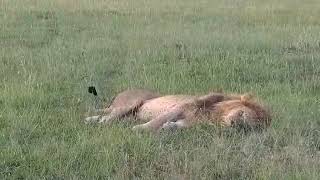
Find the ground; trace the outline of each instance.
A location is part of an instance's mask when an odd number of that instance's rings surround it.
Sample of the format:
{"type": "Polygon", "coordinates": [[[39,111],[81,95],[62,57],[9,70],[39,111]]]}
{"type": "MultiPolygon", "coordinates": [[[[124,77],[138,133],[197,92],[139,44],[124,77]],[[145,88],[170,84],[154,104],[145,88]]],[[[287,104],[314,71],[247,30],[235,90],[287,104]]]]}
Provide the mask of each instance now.
{"type": "Polygon", "coordinates": [[[53,1],[23,0],[1,0],[0,8],[0,179],[136,179],[147,179],[317,179],[320,175],[320,34],[320,3],[316,0],[285,0],[281,1],[273,0],[137,0],[133,1],[101,0],[59,0],[53,1]],[[86,88],[91,85],[95,85],[100,96],[107,103],[118,92],[127,88],[143,87],[156,90],[164,94],[180,93],[199,94],[218,89],[235,93],[252,92],[272,108],[273,116],[272,126],[264,133],[245,133],[205,126],[200,126],[174,133],[164,132],[159,135],[132,132],[130,123],[116,123],[110,127],[84,124],[83,119],[88,110],[94,106],[93,100],[86,88]]]}

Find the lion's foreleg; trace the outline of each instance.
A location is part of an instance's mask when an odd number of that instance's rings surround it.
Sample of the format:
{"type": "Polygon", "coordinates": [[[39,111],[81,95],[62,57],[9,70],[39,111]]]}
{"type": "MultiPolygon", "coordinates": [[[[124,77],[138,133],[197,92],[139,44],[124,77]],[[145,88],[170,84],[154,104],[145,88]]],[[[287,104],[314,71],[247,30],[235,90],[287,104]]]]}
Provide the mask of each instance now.
{"type": "Polygon", "coordinates": [[[179,120],[175,122],[170,121],[165,123],[161,128],[161,129],[170,130],[180,129],[187,128],[191,127],[193,123],[192,122],[185,119],[180,119],[182,120],[179,120]]]}
{"type": "Polygon", "coordinates": [[[146,123],[134,126],[133,129],[134,130],[143,129],[152,130],[150,131],[155,131],[159,130],[162,126],[164,124],[167,122],[172,121],[174,121],[178,119],[182,119],[180,117],[182,114],[182,110],[180,109],[176,109],[176,110],[166,113],[157,117],[146,123]]]}

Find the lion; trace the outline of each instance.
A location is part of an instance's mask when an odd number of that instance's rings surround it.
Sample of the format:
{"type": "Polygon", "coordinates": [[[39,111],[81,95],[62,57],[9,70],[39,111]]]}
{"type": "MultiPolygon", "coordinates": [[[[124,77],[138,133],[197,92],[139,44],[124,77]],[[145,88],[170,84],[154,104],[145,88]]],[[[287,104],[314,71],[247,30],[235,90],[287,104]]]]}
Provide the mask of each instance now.
{"type": "Polygon", "coordinates": [[[188,128],[196,124],[203,123],[220,125],[226,127],[247,127],[255,129],[260,129],[270,126],[271,120],[270,114],[266,107],[254,100],[253,96],[249,94],[238,95],[236,94],[228,94],[212,92],[202,96],[192,95],[166,95],[162,96],[150,90],[139,89],[127,90],[120,93],[115,97],[110,106],[104,109],[98,110],[103,115],[92,116],[85,119],[86,123],[94,122],[103,123],[110,123],[117,119],[130,115],[132,115],[142,123],[133,127],[133,130],[143,129],[157,132],[162,129],[177,129],[188,128]]]}

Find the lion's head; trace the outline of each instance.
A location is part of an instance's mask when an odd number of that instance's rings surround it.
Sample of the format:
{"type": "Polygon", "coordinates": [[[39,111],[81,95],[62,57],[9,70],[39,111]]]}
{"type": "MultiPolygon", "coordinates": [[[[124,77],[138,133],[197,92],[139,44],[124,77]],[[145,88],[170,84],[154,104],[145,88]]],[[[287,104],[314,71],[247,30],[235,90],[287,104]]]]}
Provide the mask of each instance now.
{"type": "Polygon", "coordinates": [[[224,126],[231,127],[255,128],[264,128],[270,126],[271,121],[271,117],[269,112],[266,107],[255,101],[252,95],[243,95],[236,99],[232,99],[219,102],[211,105],[212,106],[206,110],[209,112],[210,119],[216,121],[224,126]]]}

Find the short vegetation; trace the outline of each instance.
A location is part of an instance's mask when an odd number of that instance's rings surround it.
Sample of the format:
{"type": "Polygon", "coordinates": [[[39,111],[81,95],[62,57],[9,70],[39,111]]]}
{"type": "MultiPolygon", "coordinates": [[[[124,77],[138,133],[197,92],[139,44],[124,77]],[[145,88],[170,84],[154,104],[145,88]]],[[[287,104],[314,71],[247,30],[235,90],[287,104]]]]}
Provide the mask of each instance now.
{"type": "Polygon", "coordinates": [[[320,175],[320,5],[318,0],[295,1],[291,0],[153,0],[24,0],[1,0],[0,6],[0,179],[266,179],[318,179],[320,175]],[[165,94],[183,93],[198,94],[221,89],[228,93],[253,93],[271,107],[273,118],[272,126],[265,132],[244,132],[210,126],[199,126],[186,130],[174,132],[162,132],[158,135],[132,131],[130,122],[115,123],[109,127],[102,125],[85,125],[84,119],[90,109],[94,108],[94,101],[86,89],[91,85],[95,85],[102,100],[107,103],[119,92],[128,88],[150,88],[165,94]]]}

